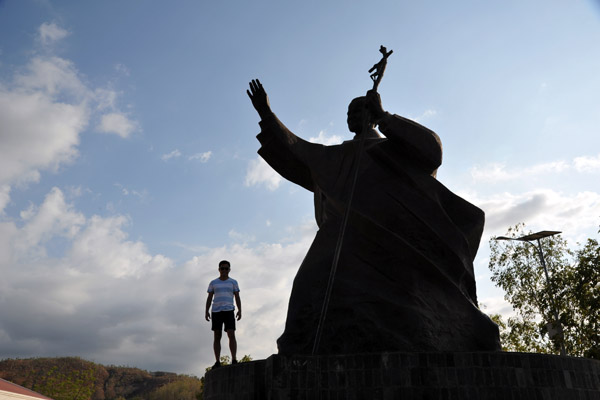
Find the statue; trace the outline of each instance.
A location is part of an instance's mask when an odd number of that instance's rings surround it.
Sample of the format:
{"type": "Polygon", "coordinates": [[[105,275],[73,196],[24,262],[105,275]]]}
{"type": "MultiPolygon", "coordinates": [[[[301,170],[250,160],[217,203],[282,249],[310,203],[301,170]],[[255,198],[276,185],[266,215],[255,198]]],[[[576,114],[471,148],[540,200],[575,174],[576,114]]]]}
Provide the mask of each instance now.
{"type": "MultiPolygon", "coordinates": [[[[483,211],[454,194],[436,179],[436,172],[442,161],[442,147],[439,137],[432,131],[413,121],[384,111],[377,88],[386,64],[381,62],[372,67],[377,70],[372,76],[374,87],[365,96],[354,99],[349,105],[347,123],[355,138],[338,145],[326,146],[305,141],[290,132],[271,110],[267,94],[259,80],[253,80],[247,93],[260,117],[259,154],[283,177],[314,193],[315,217],[319,230],[295,277],[289,303],[285,330],[277,342],[280,354],[340,354],[391,351],[479,351],[500,350],[498,328],[477,306],[473,263],[484,226],[483,211]]],[[[392,53],[381,48],[385,60],[392,53]]]]}

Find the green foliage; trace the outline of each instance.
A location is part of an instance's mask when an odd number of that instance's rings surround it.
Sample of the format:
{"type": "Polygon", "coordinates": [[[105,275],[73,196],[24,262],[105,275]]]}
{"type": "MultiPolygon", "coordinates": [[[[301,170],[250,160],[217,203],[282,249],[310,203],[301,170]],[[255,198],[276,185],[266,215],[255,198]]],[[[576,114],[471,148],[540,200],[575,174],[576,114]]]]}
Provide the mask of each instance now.
{"type": "Polygon", "coordinates": [[[500,314],[495,314],[490,316],[494,322],[498,323],[500,330],[500,339],[503,351],[549,353],[548,341],[539,330],[536,324],[518,317],[511,317],[505,322],[500,314]]]}
{"type": "Polygon", "coordinates": [[[231,358],[229,356],[225,355],[220,357],[220,362],[222,366],[230,365],[231,363],[231,358]]]}
{"type": "MultiPolygon", "coordinates": [[[[221,366],[231,365],[231,359],[229,356],[225,355],[220,357],[220,362],[221,366]]],[[[240,363],[252,361],[252,357],[249,355],[244,355],[238,362],[240,363]]],[[[207,372],[211,370],[212,366],[208,367],[204,370],[207,372]]]]}
{"type": "Polygon", "coordinates": [[[79,369],[81,370],[60,371],[57,366],[53,366],[49,371],[45,373],[42,380],[35,386],[35,390],[55,400],[85,400],[90,399],[95,389],[95,372],[93,368],[79,369]]]}
{"type": "MultiPolygon", "coordinates": [[[[165,372],[150,372],[136,368],[113,366],[105,366],[84,360],[77,357],[63,357],[57,358],[9,359],[0,360],[0,377],[43,394],[56,400],[144,400],[201,400],[203,396],[203,380],[196,377],[165,372]]],[[[230,364],[230,357],[224,355],[221,359],[222,366],[230,364]]],[[[245,355],[238,362],[247,362],[253,360],[249,355],[245,355]]]]}
{"type": "MultiPolygon", "coordinates": [[[[598,334],[600,327],[600,247],[596,240],[589,239],[583,247],[575,251],[569,249],[566,242],[561,235],[544,238],[540,241],[548,272],[547,279],[542,267],[536,242],[529,243],[517,241],[496,241],[494,237],[490,242],[491,253],[489,267],[492,272],[492,281],[505,291],[505,298],[514,308],[516,314],[505,322],[499,315],[491,316],[500,325],[502,345],[505,350],[512,351],[547,353],[559,353],[563,343],[569,355],[600,358],[600,338],[598,334]],[[556,314],[562,328],[562,335],[558,327],[556,314]]],[[[507,236],[516,238],[526,235],[524,224],[519,224],[509,229],[507,236]]]]}
{"type": "Polygon", "coordinates": [[[64,358],[40,358],[25,360],[4,360],[0,362],[0,377],[36,391],[57,400],[67,399],[80,400],[86,400],[92,398],[96,390],[97,379],[103,375],[99,372],[101,367],[93,363],[74,357],[66,357],[64,358]]]}
{"type": "MultiPolygon", "coordinates": [[[[8,359],[0,360],[0,377],[43,394],[56,400],[125,400],[140,400],[144,399],[153,400],[201,400],[203,395],[203,378],[164,372],[150,372],[136,368],[113,366],[105,366],[87,361],[77,357],[64,357],[60,358],[8,359]]],[[[230,357],[224,355],[221,359],[221,365],[230,365],[230,357]]],[[[238,362],[245,362],[252,361],[251,356],[245,355],[238,362]]]]}
{"type": "Polygon", "coordinates": [[[585,245],[576,252],[577,266],[565,277],[565,281],[570,283],[571,289],[568,293],[568,299],[573,312],[567,315],[565,323],[577,333],[570,344],[576,354],[591,358],[600,359],[600,245],[596,239],[588,239],[585,245]]]}
{"type": "Polygon", "coordinates": [[[165,385],[156,390],[149,395],[148,400],[196,400],[201,393],[203,388],[203,385],[200,379],[193,377],[184,377],[179,380],[165,385]]]}
{"type": "Polygon", "coordinates": [[[100,365],[75,357],[56,358],[8,359],[0,361],[0,377],[43,394],[56,400],[68,399],[73,400],[115,400],[170,399],[174,398],[183,399],[201,399],[201,392],[202,382],[198,378],[166,372],[150,372],[136,368],[100,365]]]}

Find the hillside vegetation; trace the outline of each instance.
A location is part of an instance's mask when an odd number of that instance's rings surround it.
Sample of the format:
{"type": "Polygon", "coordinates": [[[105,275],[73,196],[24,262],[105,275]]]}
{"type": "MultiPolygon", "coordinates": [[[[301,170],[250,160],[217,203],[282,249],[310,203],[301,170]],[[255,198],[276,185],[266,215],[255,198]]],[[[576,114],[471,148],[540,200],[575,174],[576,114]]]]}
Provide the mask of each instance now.
{"type": "Polygon", "coordinates": [[[105,366],[74,357],[55,358],[7,359],[0,361],[0,378],[7,380],[57,400],[119,400],[123,399],[166,400],[190,400],[201,399],[202,394],[202,380],[195,377],[165,372],[150,372],[136,368],[111,366],[105,366]]]}

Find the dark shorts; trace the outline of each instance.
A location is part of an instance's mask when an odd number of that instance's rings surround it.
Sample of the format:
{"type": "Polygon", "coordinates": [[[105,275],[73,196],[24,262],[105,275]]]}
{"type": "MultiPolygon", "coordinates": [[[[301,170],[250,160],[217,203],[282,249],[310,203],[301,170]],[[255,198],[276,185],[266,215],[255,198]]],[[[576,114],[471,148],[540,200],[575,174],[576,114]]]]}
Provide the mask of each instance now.
{"type": "Polygon", "coordinates": [[[227,311],[215,312],[211,313],[212,317],[211,316],[212,322],[212,331],[222,331],[223,323],[225,327],[225,331],[234,330],[236,329],[235,324],[234,310],[227,311]]]}

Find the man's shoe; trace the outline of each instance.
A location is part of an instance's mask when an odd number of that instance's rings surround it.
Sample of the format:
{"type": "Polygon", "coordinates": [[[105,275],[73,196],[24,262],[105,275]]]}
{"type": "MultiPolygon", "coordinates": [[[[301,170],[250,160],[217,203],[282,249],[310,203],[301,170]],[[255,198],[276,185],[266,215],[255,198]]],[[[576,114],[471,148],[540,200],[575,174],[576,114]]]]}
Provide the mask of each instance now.
{"type": "Polygon", "coordinates": [[[234,359],[232,362],[232,365],[234,365],[238,363],[238,361],[234,359]]]}
{"type": "Polygon", "coordinates": [[[212,369],[214,369],[220,367],[221,365],[220,361],[216,361],[214,365],[213,364],[212,369]]]}

